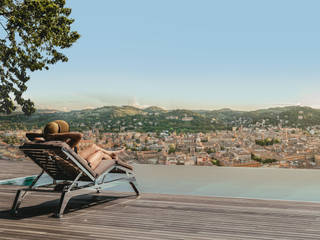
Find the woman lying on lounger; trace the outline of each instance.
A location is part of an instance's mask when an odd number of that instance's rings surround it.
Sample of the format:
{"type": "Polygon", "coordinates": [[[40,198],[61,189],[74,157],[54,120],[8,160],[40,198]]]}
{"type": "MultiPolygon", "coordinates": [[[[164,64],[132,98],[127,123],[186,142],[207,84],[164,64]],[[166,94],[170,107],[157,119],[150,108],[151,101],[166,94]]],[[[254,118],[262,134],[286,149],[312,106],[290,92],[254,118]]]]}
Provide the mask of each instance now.
{"type": "Polygon", "coordinates": [[[117,154],[123,151],[124,149],[117,151],[108,151],[94,144],[88,147],[82,147],[81,140],[84,134],[77,132],[69,132],[69,124],[62,120],[55,120],[57,121],[50,122],[46,125],[42,133],[27,133],[26,136],[29,140],[34,141],[40,140],[53,141],[64,141],[79,154],[82,158],[86,160],[91,168],[94,169],[98,166],[101,161],[104,160],[113,159],[117,161],[117,154]]]}

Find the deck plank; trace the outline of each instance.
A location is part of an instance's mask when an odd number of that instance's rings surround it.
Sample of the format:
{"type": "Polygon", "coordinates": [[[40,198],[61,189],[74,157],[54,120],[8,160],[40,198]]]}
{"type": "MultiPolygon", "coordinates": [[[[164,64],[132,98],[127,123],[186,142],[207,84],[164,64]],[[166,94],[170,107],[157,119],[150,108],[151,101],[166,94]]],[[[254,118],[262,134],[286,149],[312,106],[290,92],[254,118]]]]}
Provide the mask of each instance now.
{"type": "MultiPolygon", "coordinates": [[[[252,239],[288,239],[292,240],[320,239],[320,203],[247,199],[156,194],[143,194],[138,199],[131,193],[104,192],[100,194],[79,196],[74,198],[69,202],[66,213],[62,219],[51,217],[58,203],[58,195],[50,193],[30,193],[22,204],[20,213],[18,217],[11,217],[8,211],[14,199],[15,191],[20,187],[12,186],[0,186],[0,240],[19,239],[34,239],[45,238],[50,240],[63,239],[102,239],[121,240],[126,238],[139,240],[148,239],[158,240],[168,239],[172,240],[185,239],[196,240],[227,239],[231,240],[252,239]]],[[[27,161],[13,162],[0,160],[1,173],[0,178],[14,177],[37,174],[41,169],[27,161]]]]}
{"type": "Polygon", "coordinates": [[[320,204],[314,203],[262,200],[206,197],[190,196],[180,196],[156,194],[143,194],[138,200],[131,193],[125,194],[106,192],[100,195],[85,195],[77,197],[71,200],[67,212],[62,219],[53,218],[52,214],[58,203],[56,194],[44,194],[32,193],[23,204],[18,218],[11,217],[8,212],[12,202],[17,187],[8,186],[0,188],[0,239],[34,239],[44,236],[48,239],[66,238],[71,239],[122,239],[126,238],[135,239],[257,239],[320,239],[320,204]]]}

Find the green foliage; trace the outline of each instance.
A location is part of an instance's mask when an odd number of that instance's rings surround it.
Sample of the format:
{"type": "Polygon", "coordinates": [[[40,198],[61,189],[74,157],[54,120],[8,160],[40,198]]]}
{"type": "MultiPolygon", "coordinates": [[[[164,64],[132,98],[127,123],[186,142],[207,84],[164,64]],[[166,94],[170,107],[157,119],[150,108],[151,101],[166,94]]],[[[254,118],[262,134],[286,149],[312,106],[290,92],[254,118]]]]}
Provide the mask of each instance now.
{"type": "Polygon", "coordinates": [[[273,163],[278,161],[275,159],[265,159],[263,160],[262,161],[263,164],[268,164],[273,163]]]}
{"type": "Polygon", "coordinates": [[[212,159],[211,161],[213,165],[220,166],[221,166],[220,161],[216,159],[212,159]]]}
{"type": "Polygon", "coordinates": [[[168,154],[175,153],[176,151],[176,149],[174,145],[172,143],[169,147],[168,154]]]}
{"type": "Polygon", "coordinates": [[[210,154],[215,152],[215,150],[211,150],[213,149],[209,148],[205,151],[209,154],[210,154]]]}
{"type": "Polygon", "coordinates": [[[140,150],[143,151],[148,151],[149,149],[145,146],[140,150]]]}
{"type": "Polygon", "coordinates": [[[26,114],[30,114],[35,111],[33,102],[29,99],[25,99],[22,95],[27,89],[26,83],[30,78],[27,73],[39,70],[48,69],[50,64],[54,64],[60,61],[65,62],[69,60],[64,54],[60,52],[60,49],[68,48],[80,37],[78,33],[71,30],[71,25],[75,20],[68,18],[72,10],[64,7],[66,0],[24,0],[20,1],[14,0],[0,0],[0,7],[0,44],[0,112],[10,114],[17,108],[16,104],[22,106],[22,111],[26,114]]]}
{"type": "Polygon", "coordinates": [[[259,157],[258,157],[252,153],[251,154],[251,159],[255,161],[259,162],[263,164],[270,164],[278,161],[279,160],[273,159],[263,159],[259,157]]]}
{"type": "Polygon", "coordinates": [[[280,143],[281,142],[277,139],[271,138],[273,139],[268,138],[267,139],[261,140],[255,140],[255,142],[257,145],[264,146],[269,146],[271,145],[280,143]]]}
{"type": "Polygon", "coordinates": [[[251,154],[251,159],[255,161],[259,161],[259,163],[262,159],[258,157],[252,153],[251,154]]]}
{"type": "Polygon", "coordinates": [[[0,135],[0,139],[4,142],[8,144],[19,144],[21,143],[21,139],[17,138],[19,137],[13,136],[8,136],[0,135]]]}
{"type": "MultiPolygon", "coordinates": [[[[303,111],[306,116],[299,127],[304,128],[311,126],[317,126],[320,122],[320,110],[302,107],[298,108],[282,108],[271,110],[244,112],[239,112],[230,110],[202,111],[177,110],[165,111],[158,111],[156,115],[148,110],[125,106],[121,107],[115,106],[106,106],[100,108],[66,112],[62,112],[50,110],[37,111],[31,116],[26,116],[22,114],[14,113],[10,115],[0,115],[0,130],[6,130],[42,128],[47,122],[59,119],[66,120],[70,124],[72,131],[86,131],[96,127],[103,132],[123,132],[127,131],[142,132],[156,132],[159,137],[162,132],[176,132],[176,134],[213,132],[219,130],[230,130],[232,125],[241,124],[233,121],[238,118],[248,121],[242,126],[255,127],[254,123],[268,116],[270,125],[278,126],[277,114],[280,114],[282,118],[290,119],[288,125],[297,118],[298,111],[303,111]],[[184,121],[180,120],[186,115],[193,118],[193,121],[184,121]],[[179,119],[170,119],[169,116],[175,116],[179,119]],[[211,116],[215,116],[216,121],[212,121],[211,116]],[[97,127],[96,122],[101,122],[97,127]],[[254,114],[257,117],[253,118],[254,114]],[[271,117],[275,118],[272,121],[271,117]]],[[[275,138],[273,145],[277,143],[275,138]]]]}

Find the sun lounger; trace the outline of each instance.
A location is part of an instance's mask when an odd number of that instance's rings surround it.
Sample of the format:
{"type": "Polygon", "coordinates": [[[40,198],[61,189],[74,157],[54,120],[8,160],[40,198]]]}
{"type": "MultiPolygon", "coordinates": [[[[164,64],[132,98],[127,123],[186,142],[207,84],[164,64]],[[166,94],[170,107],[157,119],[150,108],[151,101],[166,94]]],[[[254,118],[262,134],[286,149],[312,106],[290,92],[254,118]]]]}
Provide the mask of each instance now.
{"type": "Polygon", "coordinates": [[[139,192],[135,184],[136,183],[132,168],[130,165],[118,160],[103,160],[95,170],[91,169],[87,162],[72,150],[66,143],[58,141],[48,141],[50,142],[36,143],[27,143],[20,147],[24,154],[32,159],[43,171],[39,174],[28,188],[18,190],[11,210],[13,214],[17,214],[19,206],[26,195],[29,191],[46,192],[56,192],[61,193],[60,202],[56,214],[57,217],[62,217],[66,206],[71,197],[92,192],[99,192],[117,181],[127,181],[131,186],[136,194],[139,195],[139,192]],[[45,171],[52,179],[52,184],[41,185],[38,180],[40,179],[45,171]],[[117,173],[121,173],[125,176],[108,181],[106,181],[107,174],[112,172],[117,173]]]}

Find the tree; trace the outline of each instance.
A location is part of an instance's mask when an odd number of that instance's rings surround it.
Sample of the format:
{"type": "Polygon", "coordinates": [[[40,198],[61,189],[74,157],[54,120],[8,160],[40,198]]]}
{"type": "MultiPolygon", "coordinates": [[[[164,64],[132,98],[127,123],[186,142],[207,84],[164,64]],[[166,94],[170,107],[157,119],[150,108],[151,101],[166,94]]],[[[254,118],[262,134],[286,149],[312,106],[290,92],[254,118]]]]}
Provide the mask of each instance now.
{"type": "Polygon", "coordinates": [[[176,148],[174,144],[170,144],[169,147],[168,154],[175,153],[176,152],[176,148]]]}
{"type": "Polygon", "coordinates": [[[81,36],[75,31],[71,31],[71,24],[75,21],[69,17],[71,12],[71,8],[64,8],[65,0],[0,0],[0,112],[10,114],[20,105],[24,114],[30,114],[35,111],[33,102],[29,99],[24,99],[23,94],[27,89],[26,83],[30,79],[29,74],[34,71],[39,70],[49,69],[49,65],[54,64],[60,61],[65,62],[69,60],[60,50],[68,48],[81,36]]]}

